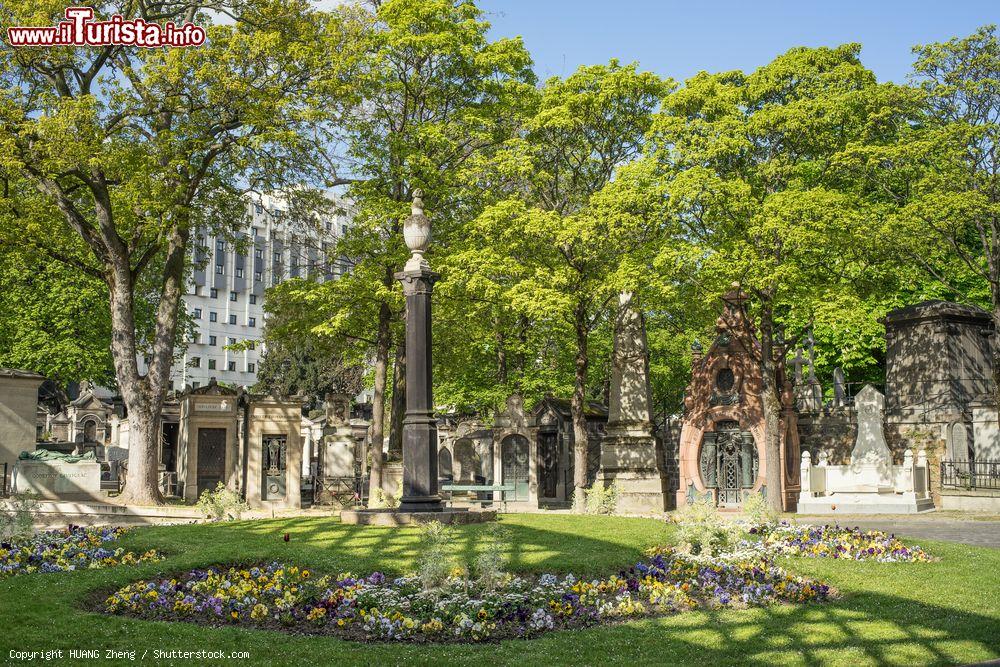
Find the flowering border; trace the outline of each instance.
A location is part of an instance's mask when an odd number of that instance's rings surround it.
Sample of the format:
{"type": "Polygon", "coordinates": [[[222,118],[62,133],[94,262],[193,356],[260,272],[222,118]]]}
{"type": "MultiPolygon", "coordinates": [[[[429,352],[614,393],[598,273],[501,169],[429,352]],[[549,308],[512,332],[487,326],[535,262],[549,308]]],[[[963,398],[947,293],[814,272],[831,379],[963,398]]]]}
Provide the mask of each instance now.
{"type": "Polygon", "coordinates": [[[487,589],[468,579],[453,576],[441,588],[425,591],[416,577],[389,578],[377,571],[363,578],[346,573],[335,576],[317,576],[308,569],[282,563],[197,569],[173,577],[135,582],[110,593],[97,610],[146,620],[183,621],[335,635],[358,641],[477,642],[534,637],[556,629],[573,629],[704,608],[739,608],[787,603],[822,602],[836,595],[827,585],[789,573],[767,558],[737,561],[699,559],[667,549],[652,550],[649,558],[613,576],[588,581],[552,574],[530,577],[507,575],[495,588],[487,589]]]}
{"type": "Polygon", "coordinates": [[[107,527],[101,528],[70,525],[64,529],[41,532],[28,538],[11,540],[0,543],[0,580],[23,574],[64,572],[85,569],[98,569],[160,560],[164,557],[153,548],[138,555],[121,547],[112,548],[110,544],[126,533],[129,529],[107,527]]]}

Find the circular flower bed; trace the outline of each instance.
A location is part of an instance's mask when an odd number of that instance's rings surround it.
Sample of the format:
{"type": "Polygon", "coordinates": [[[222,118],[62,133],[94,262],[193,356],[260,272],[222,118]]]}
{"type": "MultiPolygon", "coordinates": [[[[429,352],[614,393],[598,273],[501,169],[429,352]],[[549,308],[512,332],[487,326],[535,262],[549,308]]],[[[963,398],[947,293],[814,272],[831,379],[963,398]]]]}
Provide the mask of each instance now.
{"type": "Polygon", "coordinates": [[[587,581],[547,574],[534,578],[507,575],[493,590],[484,590],[465,578],[451,578],[440,589],[424,590],[416,577],[390,579],[378,572],[360,578],[350,575],[320,576],[296,566],[277,563],[252,567],[211,568],[191,571],[174,578],[135,582],[116,591],[104,601],[104,611],[147,619],[203,621],[332,633],[359,640],[482,641],[516,637],[533,637],[550,630],[583,627],[599,623],[707,607],[739,607],[826,600],[832,594],[826,585],[790,574],[765,558],[746,561],[714,561],[696,558],[665,549],[651,551],[649,560],[609,578],[587,581]]]}
{"type": "Polygon", "coordinates": [[[819,558],[834,558],[856,560],[873,560],[879,562],[929,562],[934,558],[918,546],[908,547],[894,536],[880,531],[863,531],[859,528],[852,528],[824,525],[792,525],[783,523],[775,526],[753,529],[749,532],[759,535],[761,544],[766,551],[773,554],[819,558]]]}
{"type": "Polygon", "coordinates": [[[123,548],[112,548],[109,544],[126,532],[125,528],[85,528],[77,526],[71,526],[65,529],[43,532],[26,539],[0,543],[0,580],[14,575],[38,572],[48,573],[129,565],[152,560],[158,560],[162,557],[154,550],[138,555],[123,548]]]}

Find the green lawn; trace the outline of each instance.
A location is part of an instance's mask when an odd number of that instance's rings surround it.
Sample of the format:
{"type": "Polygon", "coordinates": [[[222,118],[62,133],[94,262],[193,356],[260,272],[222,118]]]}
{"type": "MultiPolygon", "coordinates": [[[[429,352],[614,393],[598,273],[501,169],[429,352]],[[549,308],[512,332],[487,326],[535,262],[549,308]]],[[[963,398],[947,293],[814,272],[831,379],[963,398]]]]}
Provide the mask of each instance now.
{"type": "MultiPolygon", "coordinates": [[[[88,612],[81,607],[95,590],[107,590],[143,577],[217,563],[276,559],[301,564],[325,572],[406,572],[415,554],[415,530],[342,526],[333,519],[301,518],[211,525],[157,527],[134,530],[123,542],[137,552],[154,546],[169,556],[165,561],[134,567],[71,573],[22,575],[0,583],[0,661],[11,662],[9,650],[98,649],[148,650],[146,661],[151,663],[154,650],[249,651],[249,662],[217,664],[323,665],[328,664],[471,664],[492,667],[503,664],[774,664],[950,664],[1000,658],[1000,551],[940,543],[921,543],[943,560],[927,564],[885,564],[789,559],[788,567],[836,586],[844,597],[828,605],[789,606],[741,611],[696,612],[574,632],[554,632],[534,640],[481,645],[356,644],[332,638],[172,623],[144,622],[88,612]],[[286,531],[292,535],[289,544],[280,539],[286,531]]],[[[608,574],[637,560],[645,547],[666,541],[670,528],[661,521],[599,517],[508,515],[502,521],[510,529],[512,570],[570,572],[585,575],[608,574]]],[[[477,526],[460,527],[454,550],[467,558],[475,550],[477,526]]]]}

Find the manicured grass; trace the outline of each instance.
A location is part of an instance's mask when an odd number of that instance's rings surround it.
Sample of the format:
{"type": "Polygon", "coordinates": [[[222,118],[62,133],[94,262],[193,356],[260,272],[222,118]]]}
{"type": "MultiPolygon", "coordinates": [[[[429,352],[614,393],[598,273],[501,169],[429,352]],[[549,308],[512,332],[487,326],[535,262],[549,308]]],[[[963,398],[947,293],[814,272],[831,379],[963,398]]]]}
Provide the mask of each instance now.
{"type": "MultiPolygon", "coordinates": [[[[259,664],[280,665],[367,664],[580,665],[603,664],[763,664],[908,665],[965,663],[1000,658],[1000,550],[935,543],[920,543],[943,560],[933,563],[883,564],[788,558],[787,567],[835,586],[844,596],[835,603],[735,611],[695,612],[579,631],[549,633],[536,640],[477,645],[356,644],[332,638],[174,623],[145,622],[93,613],[82,608],[95,590],[109,590],[141,578],[217,563],[283,560],[326,572],[408,572],[416,552],[416,530],[342,526],[333,519],[302,518],[222,524],[143,528],[130,533],[122,542],[134,551],[157,547],[169,557],[158,563],[96,571],[24,575],[0,582],[0,662],[10,662],[10,650],[95,649],[148,650],[146,661],[151,663],[155,650],[249,651],[249,661],[170,661],[174,664],[259,664]]],[[[511,535],[511,568],[518,571],[571,572],[586,576],[611,573],[640,559],[644,548],[667,540],[670,529],[662,521],[561,515],[510,515],[502,518],[511,535]]],[[[454,552],[471,560],[480,526],[459,527],[454,552]]],[[[131,664],[129,660],[103,661],[88,664],[131,664]]],[[[65,656],[64,664],[79,664],[65,656]]]]}

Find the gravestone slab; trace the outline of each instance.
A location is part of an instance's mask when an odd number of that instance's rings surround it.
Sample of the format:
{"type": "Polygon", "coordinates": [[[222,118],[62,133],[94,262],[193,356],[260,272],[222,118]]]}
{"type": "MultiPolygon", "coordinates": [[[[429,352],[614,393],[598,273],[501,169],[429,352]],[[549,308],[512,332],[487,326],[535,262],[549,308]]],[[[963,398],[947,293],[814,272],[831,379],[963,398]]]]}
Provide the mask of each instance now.
{"type": "Polygon", "coordinates": [[[19,460],[14,469],[13,490],[17,493],[33,494],[45,499],[64,500],[100,499],[105,497],[101,490],[101,467],[97,461],[83,461],[72,463],[55,460],[19,460]]]}
{"type": "Polygon", "coordinates": [[[997,410],[993,405],[982,402],[974,405],[972,409],[973,419],[973,447],[976,460],[981,461],[1000,461],[1000,426],[998,426],[998,419],[997,410]]]}

